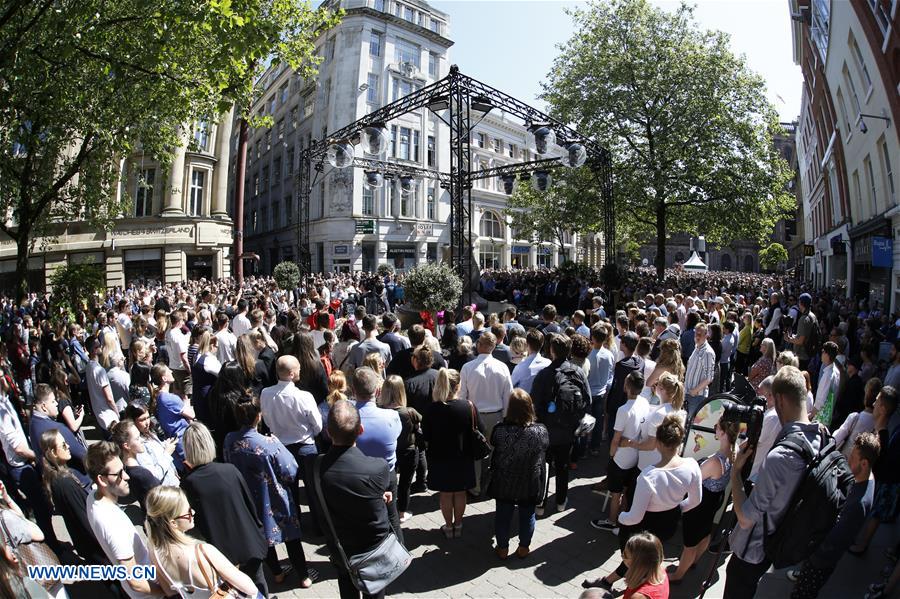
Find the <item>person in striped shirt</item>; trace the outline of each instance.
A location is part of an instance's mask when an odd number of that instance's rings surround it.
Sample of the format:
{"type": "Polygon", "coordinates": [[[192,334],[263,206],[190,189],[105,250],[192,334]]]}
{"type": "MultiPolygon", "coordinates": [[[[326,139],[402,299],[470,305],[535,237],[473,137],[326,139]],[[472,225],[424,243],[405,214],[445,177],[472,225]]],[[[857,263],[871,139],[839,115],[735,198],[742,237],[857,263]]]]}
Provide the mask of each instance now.
{"type": "Polygon", "coordinates": [[[707,341],[707,325],[700,322],[694,329],[695,341],[695,347],[688,361],[685,379],[685,388],[686,392],[685,407],[691,416],[695,413],[700,402],[709,395],[709,386],[715,378],[716,358],[714,351],[707,341]]]}

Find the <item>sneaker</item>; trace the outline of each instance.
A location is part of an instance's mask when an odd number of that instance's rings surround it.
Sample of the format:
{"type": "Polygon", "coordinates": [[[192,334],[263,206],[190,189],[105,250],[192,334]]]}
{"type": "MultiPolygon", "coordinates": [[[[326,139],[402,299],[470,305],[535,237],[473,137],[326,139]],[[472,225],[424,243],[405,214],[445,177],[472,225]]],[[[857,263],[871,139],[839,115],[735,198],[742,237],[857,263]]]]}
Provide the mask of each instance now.
{"type": "Polygon", "coordinates": [[[562,512],[566,510],[567,508],[568,502],[567,500],[560,504],[558,503],[556,507],[557,508],[557,512],[562,512]]]}
{"type": "Polygon", "coordinates": [[[544,516],[545,509],[543,505],[538,505],[535,510],[535,516],[540,517],[544,516]]]}
{"type": "Polygon", "coordinates": [[[610,531],[618,527],[615,523],[606,518],[590,520],[590,525],[596,529],[610,531]]]}
{"type": "Polygon", "coordinates": [[[794,569],[788,569],[786,572],[786,576],[789,581],[795,583],[799,579],[800,571],[799,567],[794,569]]]}
{"type": "Polygon", "coordinates": [[[400,522],[403,523],[407,522],[412,516],[412,512],[403,512],[400,516],[400,522]]]}

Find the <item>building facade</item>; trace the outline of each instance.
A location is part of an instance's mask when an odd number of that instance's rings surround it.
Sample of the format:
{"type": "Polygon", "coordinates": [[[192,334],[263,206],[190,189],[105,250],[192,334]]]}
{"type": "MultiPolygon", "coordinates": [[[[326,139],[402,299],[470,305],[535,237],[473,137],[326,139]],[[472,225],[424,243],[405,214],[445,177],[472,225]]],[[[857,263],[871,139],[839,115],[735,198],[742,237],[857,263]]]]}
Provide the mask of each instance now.
{"type": "MultiPolygon", "coordinates": [[[[317,79],[305,81],[285,65],[274,65],[258,80],[259,98],[251,113],[272,116],[274,127],[254,129],[249,140],[244,213],[245,252],[258,255],[258,263],[246,265],[247,272],[269,273],[280,261],[297,259],[299,212],[297,174],[302,149],[363,116],[448,75],[450,66],[450,16],[419,0],[339,0],[346,13],[340,25],[322,35],[316,44],[323,59],[317,79]]],[[[418,179],[409,193],[401,193],[399,181],[386,178],[382,188],[368,187],[361,169],[335,169],[326,164],[323,173],[314,172],[310,201],[310,238],[313,271],[370,271],[385,262],[402,271],[423,263],[443,260],[449,255],[449,196],[436,180],[418,179]]],[[[481,264],[489,268],[552,266],[568,257],[574,258],[577,239],[570,236],[563,245],[521,239],[511,228],[501,183],[496,179],[475,182],[473,189],[473,244],[481,264]]],[[[391,139],[385,160],[445,172],[449,170],[449,127],[423,107],[386,124],[391,139]]],[[[532,141],[523,124],[494,109],[477,126],[472,133],[472,169],[489,168],[510,162],[533,159],[532,141]]],[[[582,255],[601,255],[596,240],[591,240],[582,255]]],[[[233,136],[231,148],[234,158],[238,142],[233,136]]],[[[229,183],[232,198],[234,176],[229,183]]]]}
{"type": "MultiPolygon", "coordinates": [[[[230,276],[230,254],[233,235],[226,199],[232,117],[229,113],[218,123],[199,122],[183,128],[183,145],[176,150],[172,164],[165,165],[139,151],[121,162],[117,198],[124,210],[110,231],[97,230],[86,222],[60,223],[53,231],[53,237],[36,239],[34,255],[29,260],[28,282],[31,290],[49,289],[51,276],[57,268],[66,264],[93,263],[104,270],[108,288],[159,282],[168,283],[230,276]]],[[[0,289],[11,289],[15,284],[16,245],[12,240],[0,233],[0,289]]]]}
{"type": "Polygon", "coordinates": [[[801,173],[800,185],[804,214],[806,243],[815,247],[805,270],[817,286],[841,285],[849,296],[889,310],[896,309],[900,266],[900,248],[894,249],[900,230],[900,209],[897,202],[892,166],[900,149],[897,126],[900,115],[900,39],[897,32],[897,2],[888,0],[789,0],[793,26],[794,61],[801,66],[805,81],[798,136],[798,150],[801,173]]]}

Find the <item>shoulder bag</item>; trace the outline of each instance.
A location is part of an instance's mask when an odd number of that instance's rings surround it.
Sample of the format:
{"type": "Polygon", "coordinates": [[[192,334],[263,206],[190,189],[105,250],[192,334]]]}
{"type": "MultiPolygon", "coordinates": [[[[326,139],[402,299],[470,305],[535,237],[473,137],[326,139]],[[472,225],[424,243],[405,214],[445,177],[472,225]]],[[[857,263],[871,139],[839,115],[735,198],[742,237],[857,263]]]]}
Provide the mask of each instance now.
{"type": "MultiPolygon", "coordinates": [[[[57,566],[61,564],[56,554],[45,542],[37,542],[33,541],[16,544],[7,526],[3,512],[8,510],[4,507],[0,512],[0,526],[2,526],[2,534],[5,540],[11,547],[18,560],[18,575],[24,579],[28,577],[27,566],[57,566]]],[[[63,581],[57,579],[34,580],[48,592],[63,581]]]]}
{"type": "Polygon", "coordinates": [[[477,427],[477,418],[475,406],[472,402],[467,400],[470,408],[471,418],[471,425],[470,436],[472,444],[473,458],[477,461],[487,458],[491,454],[492,448],[490,444],[484,435],[477,427]]]}
{"type": "Polygon", "coordinates": [[[207,586],[211,591],[208,599],[256,599],[261,595],[251,596],[235,589],[226,581],[220,575],[213,564],[209,559],[200,542],[195,545],[195,556],[197,565],[207,586]],[[219,580],[215,582],[214,578],[209,575],[203,565],[204,560],[208,563],[213,572],[213,576],[219,580]]]}
{"type": "Polygon", "coordinates": [[[375,548],[366,552],[348,557],[345,553],[337,533],[322,489],[321,472],[321,462],[323,456],[319,455],[314,459],[312,483],[327,526],[336,548],[340,567],[348,573],[353,584],[360,592],[370,595],[377,595],[405,571],[412,561],[412,556],[399,540],[393,529],[375,548]]]}

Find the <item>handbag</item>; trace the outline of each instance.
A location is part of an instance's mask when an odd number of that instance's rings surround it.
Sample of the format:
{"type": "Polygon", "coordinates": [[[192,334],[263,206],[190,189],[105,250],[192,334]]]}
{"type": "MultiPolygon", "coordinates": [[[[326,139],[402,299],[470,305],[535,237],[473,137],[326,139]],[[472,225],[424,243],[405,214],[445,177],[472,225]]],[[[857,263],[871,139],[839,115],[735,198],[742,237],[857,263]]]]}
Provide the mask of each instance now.
{"type": "Polygon", "coordinates": [[[586,414],[582,418],[575,432],[575,436],[581,437],[589,435],[594,430],[596,423],[596,418],[590,414],[586,414]]]}
{"type": "Polygon", "coordinates": [[[208,599],[255,599],[259,597],[259,593],[254,597],[232,588],[230,584],[221,577],[215,567],[209,559],[205,551],[202,547],[202,543],[195,544],[195,556],[197,565],[206,584],[208,589],[212,589],[208,599]],[[211,567],[219,582],[215,584],[204,568],[201,556],[211,567]]]}
{"type": "MultiPolygon", "coordinates": [[[[21,578],[28,578],[27,566],[58,566],[61,562],[51,548],[44,542],[28,542],[15,544],[5,522],[4,516],[0,512],[0,523],[4,539],[12,548],[18,559],[18,573],[21,578]]],[[[58,579],[35,580],[40,586],[49,591],[62,582],[58,579]]],[[[2,511],[6,511],[5,507],[2,511]]]]}
{"type": "Polygon", "coordinates": [[[487,458],[492,453],[492,447],[482,432],[477,428],[475,406],[471,401],[467,401],[470,407],[471,417],[471,423],[470,436],[473,454],[473,458],[477,461],[487,458]]]}
{"type": "Polygon", "coordinates": [[[315,457],[313,465],[313,478],[312,483],[323,514],[335,546],[340,565],[348,574],[355,588],[361,592],[370,595],[378,594],[405,571],[412,561],[412,556],[399,540],[393,530],[374,548],[366,552],[348,557],[344,551],[334,525],[323,493],[320,473],[322,456],[315,457]]]}

